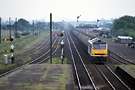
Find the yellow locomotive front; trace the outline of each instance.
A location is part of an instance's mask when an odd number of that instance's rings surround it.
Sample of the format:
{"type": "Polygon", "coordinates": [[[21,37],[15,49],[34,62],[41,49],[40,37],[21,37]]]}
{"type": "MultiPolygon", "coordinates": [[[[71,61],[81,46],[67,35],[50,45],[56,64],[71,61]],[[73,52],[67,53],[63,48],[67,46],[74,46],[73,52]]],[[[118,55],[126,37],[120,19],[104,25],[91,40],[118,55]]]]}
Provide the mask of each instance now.
{"type": "Polygon", "coordinates": [[[90,51],[91,56],[96,57],[107,57],[108,55],[108,47],[106,43],[107,42],[95,42],[92,44],[91,51],[90,49],[91,53],[90,51]]]}
{"type": "Polygon", "coordinates": [[[97,61],[95,60],[100,60],[101,61],[102,60],[103,61],[107,59],[108,55],[108,46],[106,42],[99,40],[101,39],[96,38],[88,41],[89,42],[88,51],[88,52],[93,59],[93,60],[97,61]]]}

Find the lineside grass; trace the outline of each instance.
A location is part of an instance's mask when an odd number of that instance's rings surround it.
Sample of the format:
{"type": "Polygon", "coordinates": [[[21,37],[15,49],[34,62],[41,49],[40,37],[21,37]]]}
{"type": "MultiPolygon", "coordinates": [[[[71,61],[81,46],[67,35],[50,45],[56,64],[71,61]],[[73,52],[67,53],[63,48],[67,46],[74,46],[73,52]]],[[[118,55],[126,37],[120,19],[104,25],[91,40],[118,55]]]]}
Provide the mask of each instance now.
{"type": "Polygon", "coordinates": [[[12,43],[10,42],[4,42],[2,41],[1,45],[0,43],[0,73],[8,70],[16,66],[16,64],[3,64],[4,60],[4,54],[10,54],[10,45],[13,43],[15,47],[15,56],[19,55],[18,54],[22,56],[16,57],[18,61],[18,62],[22,62],[20,63],[23,64],[29,61],[30,60],[31,60],[30,56],[28,55],[23,56],[24,51],[30,48],[36,44],[43,41],[45,38],[46,40],[49,34],[49,31],[45,31],[43,32],[39,35],[35,36],[31,35],[24,36],[20,38],[15,39],[12,43]],[[21,59],[23,59],[23,61],[19,61],[21,59]]]}
{"type": "MultiPolygon", "coordinates": [[[[52,58],[52,64],[62,64],[62,61],[60,57],[56,57],[52,58]]],[[[64,58],[63,64],[68,64],[68,59],[66,58],[64,58]]],[[[48,60],[48,63],[50,63],[50,60],[48,60]]]]}

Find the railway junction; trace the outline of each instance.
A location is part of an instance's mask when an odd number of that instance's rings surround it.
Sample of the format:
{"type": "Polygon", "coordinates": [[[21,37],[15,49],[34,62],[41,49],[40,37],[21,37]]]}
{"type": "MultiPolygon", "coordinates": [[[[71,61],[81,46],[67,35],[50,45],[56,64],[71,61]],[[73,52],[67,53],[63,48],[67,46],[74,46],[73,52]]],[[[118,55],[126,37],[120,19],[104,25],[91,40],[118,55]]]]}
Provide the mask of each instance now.
{"type": "Polygon", "coordinates": [[[3,90],[134,90],[134,73],[133,68],[135,63],[133,59],[129,57],[133,56],[126,57],[126,53],[122,48],[126,48],[126,50],[131,49],[121,45],[120,44],[116,44],[112,42],[108,42],[109,49],[111,54],[110,54],[109,58],[106,62],[102,63],[94,63],[96,64],[91,63],[90,58],[91,58],[87,48],[88,44],[88,40],[91,36],[80,31],[72,30],[65,31],[63,37],[54,35],[52,39],[52,63],[51,65],[49,60],[50,56],[49,39],[42,41],[38,44],[31,48],[26,50],[24,53],[26,54],[30,54],[32,60],[18,67],[7,72],[1,74],[0,77],[0,88],[3,90]],[[114,48],[119,48],[119,50],[114,48]],[[128,68],[132,68],[133,70],[132,70],[128,68]],[[122,73],[128,73],[126,74],[122,75],[124,74],[122,73]],[[121,52],[120,50],[124,51],[121,52]],[[121,56],[124,55],[125,57],[121,56]],[[113,45],[115,46],[110,46],[113,45]],[[123,75],[124,77],[121,76],[123,75]],[[126,76],[126,80],[125,79],[126,76]]]}

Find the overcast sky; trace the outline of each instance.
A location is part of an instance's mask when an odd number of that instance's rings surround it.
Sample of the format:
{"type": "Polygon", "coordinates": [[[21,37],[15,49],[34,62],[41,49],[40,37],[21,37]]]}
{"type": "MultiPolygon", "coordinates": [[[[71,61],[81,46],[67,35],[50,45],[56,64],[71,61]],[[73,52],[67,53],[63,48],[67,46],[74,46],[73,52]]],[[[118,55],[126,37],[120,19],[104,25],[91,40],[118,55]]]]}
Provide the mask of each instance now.
{"type": "Polygon", "coordinates": [[[107,19],[119,17],[125,15],[130,15],[135,16],[135,0],[0,0],[0,15],[1,17],[6,19],[9,17],[13,17],[13,18],[17,17],[21,18],[19,17],[25,18],[30,20],[33,19],[43,19],[48,20],[49,16],[49,13],[52,12],[54,20],[72,20],[72,21],[76,20],[76,17],[81,14],[80,20],[85,20],[89,21],[103,18],[107,19]]]}

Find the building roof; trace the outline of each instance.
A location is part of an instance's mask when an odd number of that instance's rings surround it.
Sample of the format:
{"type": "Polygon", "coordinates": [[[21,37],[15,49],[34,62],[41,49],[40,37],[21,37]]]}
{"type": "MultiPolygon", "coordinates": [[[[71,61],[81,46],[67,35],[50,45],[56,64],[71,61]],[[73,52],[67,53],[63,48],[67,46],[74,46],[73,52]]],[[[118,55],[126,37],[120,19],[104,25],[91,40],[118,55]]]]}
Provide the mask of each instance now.
{"type": "Polygon", "coordinates": [[[116,38],[121,39],[134,39],[132,37],[128,36],[119,36],[116,38]]]}

